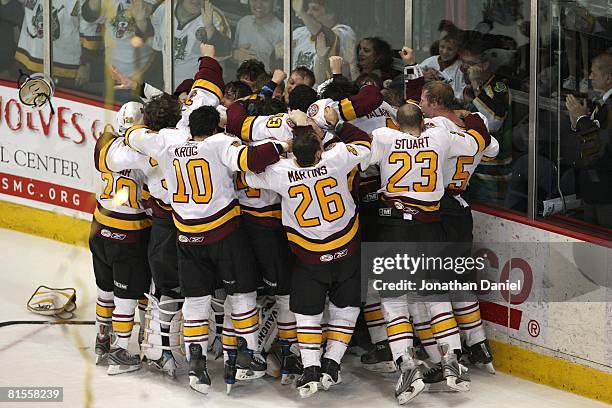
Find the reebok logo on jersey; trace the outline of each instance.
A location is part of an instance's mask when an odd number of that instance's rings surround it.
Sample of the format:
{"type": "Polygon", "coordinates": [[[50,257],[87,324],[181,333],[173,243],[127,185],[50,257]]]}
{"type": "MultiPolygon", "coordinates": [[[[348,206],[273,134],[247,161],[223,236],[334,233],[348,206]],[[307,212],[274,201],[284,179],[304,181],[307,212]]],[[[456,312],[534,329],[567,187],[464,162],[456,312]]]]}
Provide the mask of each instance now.
{"type": "Polygon", "coordinates": [[[329,262],[333,260],[334,258],[332,254],[325,254],[321,256],[320,259],[323,262],[329,262]]]}
{"type": "Polygon", "coordinates": [[[334,254],[325,254],[320,257],[321,262],[329,262],[343,257],[347,255],[348,253],[348,249],[343,249],[343,250],[335,252],[334,254]]]}
{"type": "Polygon", "coordinates": [[[121,241],[125,239],[127,236],[126,234],[112,232],[106,229],[101,229],[100,233],[103,237],[121,241]]]}
{"type": "Polygon", "coordinates": [[[179,235],[178,238],[179,242],[184,243],[203,243],[205,239],[204,237],[188,237],[183,235],[179,235]]]}

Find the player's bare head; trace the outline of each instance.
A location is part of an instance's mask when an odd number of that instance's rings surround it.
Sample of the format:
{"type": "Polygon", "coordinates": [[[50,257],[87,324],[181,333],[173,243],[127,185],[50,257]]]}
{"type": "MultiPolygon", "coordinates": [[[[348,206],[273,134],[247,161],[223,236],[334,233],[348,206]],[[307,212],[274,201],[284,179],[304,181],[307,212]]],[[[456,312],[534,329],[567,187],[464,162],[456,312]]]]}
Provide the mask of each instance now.
{"type": "Polygon", "coordinates": [[[252,90],[255,91],[254,83],[258,77],[266,73],[264,63],[258,60],[254,59],[250,59],[242,62],[237,71],[237,79],[241,80],[251,87],[252,90]]]}
{"type": "Polygon", "coordinates": [[[294,86],[301,84],[307,85],[313,87],[316,81],[313,71],[308,68],[304,66],[300,66],[291,71],[289,79],[288,84],[292,84],[294,86]]]}
{"type": "Polygon", "coordinates": [[[420,105],[426,117],[431,117],[436,116],[436,112],[440,110],[450,110],[455,104],[454,91],[450,85],[442,81],[431,81],[424,84],[422,91],[420,105]]]}
{"type": "Polygon", "coordinates": [[[309,86],[305,85],[297,85],[289,94],[288,101],[288,105],[289,109],[294,110],[299,110],[303,112],[307,112],[309,106],[318,100],[317,94],[315,90],[309,86]]]}
{"type": "Polygon", "coordinates": [[[335,101],[339,101],[353,95],[356,95],[359,91],[359,89],[355,83],[351,81],[344,79],[336,78],[328,83],[325,87],[322,92],[321,97],[323,99],[329,98],[335,101]]]}
{"type": "Polygon", "coordinates": [[[321,139],[313,129],[309,127],[301,127],[299,131],[295,131],[293,139],[293,153],[298,164],[302,167],[307,167],[315,165],[320,159],[323,148],[321,139]]]}
{"type": "Polygon", "coordinates": [[[421,129],[423,122],[423,114],[420,107],[414,103],[408,103],[403,105],[398,109],[397,116],[397,120],[399,125],[402,130],[406,130],[421,129]]]}
{"type": "Polygon", "coordinates": [[[178,122],[181,118],[181,106],[178,100],[174,96],[164,93],[152,98],[144,107],[144,124],[150,129],[154,131],[158,131],[164,128],[175,127],[178,122]]]}
{"type": "Polygon", "coordinates": [[[372,85],[376,86],[380,89],[384,88],[382,80],[380,76],[374,73],[370,72],[371,73],[364,72],[355,79],[355,83],[358,88],[360,88],[366,85],[372,85]]]}
{"type": "Polygon", "coordinates": [[[220,120],[219,112],[213,106],[202,106],[191,113],[189,117],[189,126],[192,137],[212,136],[215,133],[220,120]]]}
{"type": "Polygon", "coordinates": [[[226,84],[223,98],[222,103],[225,107],[229,107],[232,103],[239,99],[246,97],[252,94],[251,88],[245,82],[241,81],[233,81],[226,84]]]}

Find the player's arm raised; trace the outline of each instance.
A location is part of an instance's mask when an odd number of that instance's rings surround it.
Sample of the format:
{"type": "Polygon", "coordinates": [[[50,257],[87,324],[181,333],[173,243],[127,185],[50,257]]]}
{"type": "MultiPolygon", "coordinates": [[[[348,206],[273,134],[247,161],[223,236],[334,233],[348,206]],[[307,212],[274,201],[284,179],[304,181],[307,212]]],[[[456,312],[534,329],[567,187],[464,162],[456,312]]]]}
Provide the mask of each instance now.
{"type": "Polygon", "coordinates": [[[413,49],[404,46],[399,53],[404,65],[405,98],[407,102],[419,103],[421,96],[422,89],[425,83],[423,73],[420,67],[416,62],[413,49]]]}

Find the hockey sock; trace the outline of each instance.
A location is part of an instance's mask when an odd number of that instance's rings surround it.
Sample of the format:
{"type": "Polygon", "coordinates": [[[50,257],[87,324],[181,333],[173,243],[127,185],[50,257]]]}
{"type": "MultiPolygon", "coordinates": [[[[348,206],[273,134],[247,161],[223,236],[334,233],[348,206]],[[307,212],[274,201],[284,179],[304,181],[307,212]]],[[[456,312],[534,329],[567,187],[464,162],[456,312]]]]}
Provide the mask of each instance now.
{"type": "Polygon", "coordinates": [[[485,340],[486,338],[481,318],[478,300],[475,299],[473,302],[452,302],[453,313],[467,345],[471,346],[485,340]]]}
{"type": "Polygon", "coordinates": [[[359,307],[348,307],[340,308],[330,302],[328,307],[329,309],[329,320],[327,334],[326,333],[327,344],[324,357],[331,359],[340,364],[342,358],[345,353],[352,336],[355,325],[359,312],[359,307]]]}
{"type": "Polygon", "coordinates": [[[143,327],[144,327],[145,318],[145,314],[148,303],[148,299],[145,297],[138,300],[138,306],[139,322],[142,328],[143,327]]]}
{"type": "Polygon", "coordinates": [[[384,317],[387,323],[387,334],[391,351],[393,356],[395,362],[399,357],[404,355],[408,347],[412,347],[414,338],[413,328],[409,320],[409,315],[406,295],[393,298],[385,298],[381,301],[384,317]]]}
{"type": "Polygon", "coordinates": [[[115,308],[112,315],[112,323],[113,331],[116,336],[114,346],[124,349],[128,349],[128,344],[134,324],[134,318],[137,305],[137,299],[127,299],[116,297],[114,298],[115,308]]]}
{"type": "Polygon", "coordinates": [[[373,345],[387,339],[386,324],[381,307],[381,303],[380,297],[377,291],[373,289],[372,285],[368,285],[368,290],[366,296],[366,305],[362,308],[364,315],[364,319],[373,345]]]}
{"type": "Polygon", "coordinates": [[[256,350],[257,346],[257,336],[259,327],[258,320],[258,310],[256,304],[256,291],[246,293],[241,293],[227,296],[227,300],[231,305],[231,318],[236,336],[243,337],[247,344],[248,349],[252,350],[256,350]]]}
{"type": "Polygon", "coordinates": [[[297,325],[297,338],[304,368],[305,367],[314,366],[320,366],[320,349],[323,338],[321,325],[322,313],[315,315],[304,315],[296,313],[295,314],[297,325]]]}
{"type": "Polygon", "coordinates": [[[207,351],[208,341],[208,318],[210,314],[211,302],[211,295],[197,297],[186,297],[182,309],[184,320],[184,324],[183,331],[185,346],[187,361],[190,358],[189,347],[193,343],[201,345],[203,352],[207,351]]]}
{"type": "Polygon", "coordinates": [[[289,310],[289,295],[277,295],[276,300],[278,307],[278,315],[277,319],[278,335],[279,340],[284,341],[290,344],[293,344],[297,342],[297,334],[295,314],[289,310]]]}
{"type": "Polygon", "coordinates": [[[461,343],[458,326],[453,314],[451,304],[449,301],[441,301],[439,302],[426,302],[425,304],[431,317],[431,326],[434,337],[440,345],[444,343],[448,344],[450,350],[456,350],[461,351],[461,343]]]}
{"type": "Polygon", "coordinates": [[[237,340],[231,317],[231,307],[230,303],[226,300],[224,306],[224,313],[222,337],[223,349],[224,361],[228,361],[228,351],[233,350],[237,350],[237,340]]]}
{"type": "Polygon", "coordinates": [[[409,302],[408,308],[413,321],[413,325],[417,335],[428,355],[431,362],[435,364],[439,363],[441,361],[441,357],[436,340],[430,325],[430,318],[428,310],[423,302],[409,302]]]}
{"type": "Polygon", "coordinates": [[[114,296],[113,292],[107,292],[97,287],[96,319],[95,325],[97,333],[103,335],[109,333],[112,322],[113,311],[115,306],[114,301],[114,296]]]}

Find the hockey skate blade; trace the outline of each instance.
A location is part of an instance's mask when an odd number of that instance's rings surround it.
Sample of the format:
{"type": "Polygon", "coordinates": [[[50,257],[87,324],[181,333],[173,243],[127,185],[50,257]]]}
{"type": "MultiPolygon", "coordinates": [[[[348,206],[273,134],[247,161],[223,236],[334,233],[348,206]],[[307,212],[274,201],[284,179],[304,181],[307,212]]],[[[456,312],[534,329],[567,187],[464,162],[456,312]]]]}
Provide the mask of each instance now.
{"type": "Polygon", "coordinates": [[[369,371],[380,373],[395,373],[397,370],[394,363],[391,361],[384,361],[379,363],[371,364],[362,364],[363,367],[369,371]]]}
{"type": "Polygon", "coordinates": [[[333,386],[341,383],[343,381],[339,373],[338,375],[338,381],[334,382],[332,378],[329,374],[325,373],[323,373],[320,381],[322,388],[326,391],[330,389],[333,386]]]}
{"type": "Polygon", "coordinates": [[[496,371],[493,365],[493,363],[488,363],[484,364],[480,363],[482,364],[477,364],[477,367],[486,370],[488,373],[493,375],[496,374],[496,371]]]}
{"type": "Polygon", "coordinates": [[[457,377],[453,376],[448,376],[446,379],[447,386],[453,390],[460,392],[466,392],[470,391],[470,382],[464,381],[457,383],[457,377]]]}
{"type": "Polygon", "coordinates": [[[108,376],[109,375],[117,375],[131,372],[139,370],[142,366],[140,364],[136,365],[123,365],[109,364],[107,371],[108,376]]]}
{"type": "Polygon", "coordinates": [[[234,384],[226,384],[226,395],[230,395],[233,385],[234,384]]]}
{"type": "Polygon", "coordinates": [[[424,390],[425,386],[422,379],[416,379],[411,385],[412,390],[404,392],[397,396],[398,404],[403,405],[415,398],[424,390]]]}
{"type": "Polygon", "coordinates": [[[298,388],[299,396],[302,398],[306,398],[310,397],[315,394],[318,390],[318,387],[319,383],[314,381],[306,384],[301,387],[298,388]]]}
{"type": "Polygon", "coordinates": [[[209,389],[211,385],[205,384],[199,384],[198,381],[198,377],[194,376],[189,376],[189,384],[192,389],[202,394],[208,394],[209,389]]]}
{"type": "Polygon", "coordinates": [[[289,385],[293,383],[295,383],[294,382],[298,376],[297,374],[281,374],[281,385],[289,385]]]}
{"type": "Polygon", "coordinates": [[[443,392],[454,393],[459,391],[453,389],[448,386],[446,381],[439,381],[441,382],[431,383],[425,383],[425,387],[424,392],[432,393],[443,392]]]}
{"type": "Polygon", "coordinates": [[[256,379],[263,377],[266,373],[265,371],[255,371],[247,369],[237,369],[236,376],[236,380],[243,381],[248,381],[256,379]]]}

